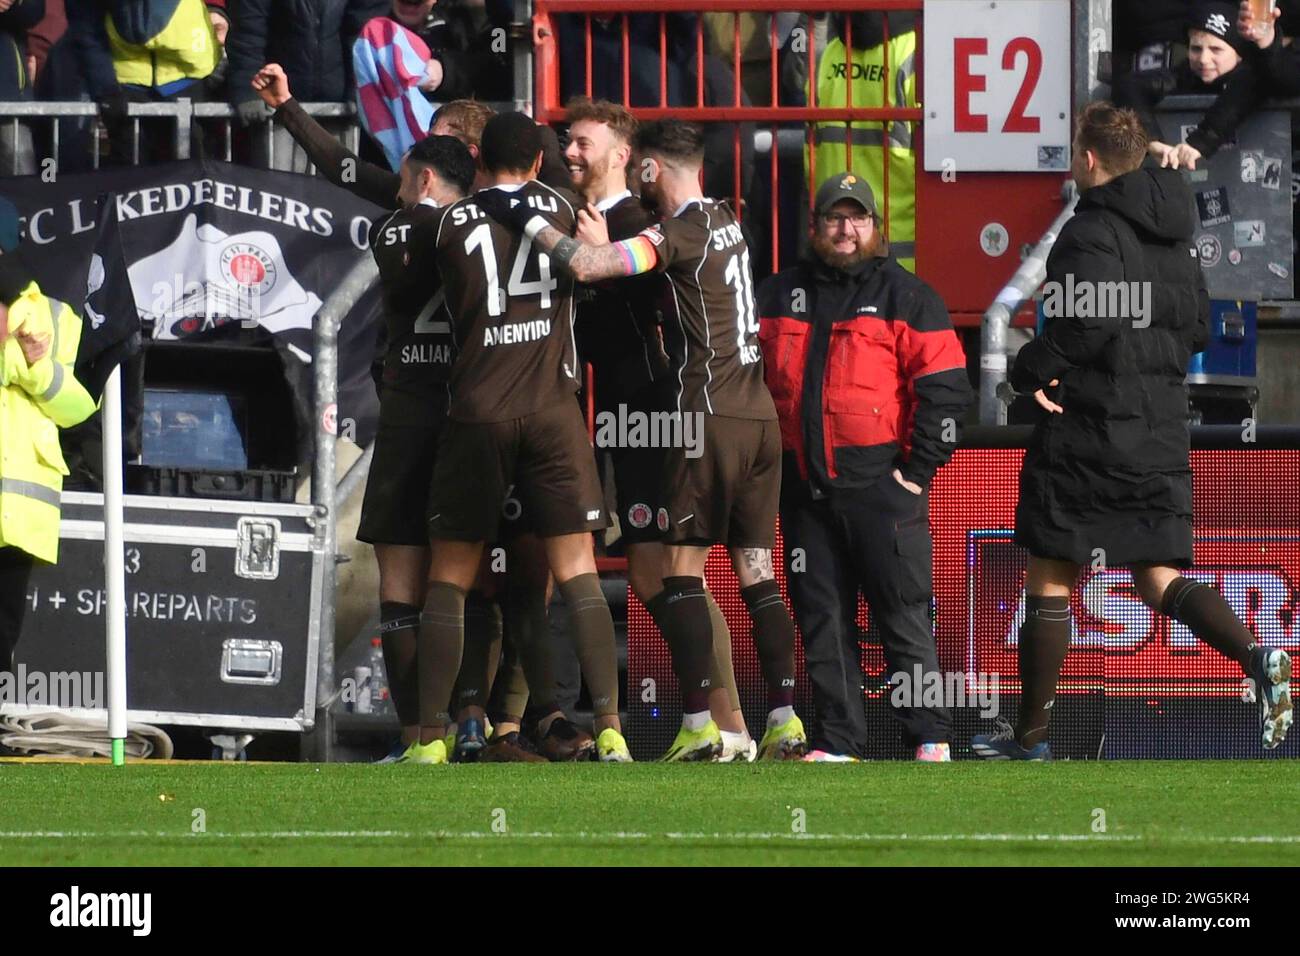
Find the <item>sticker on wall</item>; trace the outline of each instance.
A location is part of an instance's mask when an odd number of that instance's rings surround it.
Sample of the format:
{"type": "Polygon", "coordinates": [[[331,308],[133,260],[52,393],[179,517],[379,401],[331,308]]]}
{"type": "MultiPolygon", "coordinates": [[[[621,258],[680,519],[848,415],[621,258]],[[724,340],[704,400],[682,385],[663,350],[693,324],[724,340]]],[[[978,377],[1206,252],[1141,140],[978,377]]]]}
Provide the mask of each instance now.
{"type": "Polygon", "coordinates": [[[1207,268],[1213,267],[1219,263],[1222,253],[1222,248],[1219,239],[1212,235],[1201,235],[1196,242],[1196,249],[1202,265],[1207,268]]]}
{"type": "Polygon", "coordinates": [[[1263,160],[1263,164],[1261,169],[1260,182],[1266,188],[1276,190],[1280,189],[1282,168],[1282,162],[1281,158],[1265,156],[1263,160]]]}
{"type": "Polygon", "coordinates": [[[980,247],[985,254],[991,257],[998,257],[1004,254],[1009,246],[1009,233],[1001,223],[995,222],[990,222],[983,227],[980,232],[980,247]]]}
{"type": "Polygon", "coordinates": [[[1037,149],[1038,161],[1038,168],[1044,170],[1063,170],[1069,167],[1066,145],[1039,145],[1037,149]]]}
{"type": "Polygon", "coordinates": [[[1240,248],[1257,247],[1265,245],[1265,223],[1261,220],[1246,220],[1233,223],[1234,245],[1240,248]]]}
{"type": "Polygon", "coordinates": [[[1239,249],[1235,249],[1230,250],[1227,257],[1230,264],[1234,266],[1239,265],[1242,260],[1242,254],[1239,249]]]}
{"type": "Polygon", "coordinates": [[[1289,271],[1287,267],[1281,263],[1277,262],[1272,262],[1268,264],[1268,270],[1274,275],[1284,279],[1289,276],[1289,271]]]}
{"type": "Polygon", "coordinates": [[[1231,221],[1231,217],[1226,188],[1220,187],[1196,193],[1196,199],[1199,217],[1202,227],[1207,228],[1231,221]]]}

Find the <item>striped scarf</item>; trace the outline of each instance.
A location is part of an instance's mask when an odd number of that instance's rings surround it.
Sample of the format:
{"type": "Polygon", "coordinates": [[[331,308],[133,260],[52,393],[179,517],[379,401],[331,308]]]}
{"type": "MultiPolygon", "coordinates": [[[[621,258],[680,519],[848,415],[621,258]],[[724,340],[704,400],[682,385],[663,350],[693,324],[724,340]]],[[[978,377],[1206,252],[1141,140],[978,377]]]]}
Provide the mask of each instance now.
{"type": "Polygon", "coordinates": [[[366,23],[353,47],[359,117],[364,128],[381,145],[393,171],[398,170],[403,155],[413,144],[427,136],[435,110],[417,86],[425,79],[426,63],[432,57],[429,48],[418,36],[388,17],[376,17],[366,23]]]}

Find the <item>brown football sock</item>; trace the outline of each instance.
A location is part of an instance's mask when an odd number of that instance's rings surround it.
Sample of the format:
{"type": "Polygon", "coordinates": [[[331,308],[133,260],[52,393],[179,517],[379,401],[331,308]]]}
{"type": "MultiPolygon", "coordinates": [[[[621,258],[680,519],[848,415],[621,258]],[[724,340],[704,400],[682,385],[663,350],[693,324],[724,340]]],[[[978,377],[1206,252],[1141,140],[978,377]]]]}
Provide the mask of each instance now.
{"type": "Polygon", "coordinates": [[[1026,619],[1019,629],[1018,646],[1018,660],[1022,694],[1015,730],[1016,738],[1023,747],[1032,747],[1046,738],[1059,675],[1069,648],[1071,615],[1068,597],[1026,596],[1026,619]]]}
{"type": "Polygon", "coordinates": [[[664,590],[649,601],[647,607],[657,624],[671,652],[673,670],[678,680],[683,700],[683,712],[687,714],[707,712],[713,664],[713,632],[702,577],[673,576],[664,578],[664,590]]]}
{"type": "Polygon", "coordinates": [[[419,703],[419,686],[416,666],[420,610],[418,606],[397,602],[383,601],[381,605],[380,620],[380,633],[384,663],[391,697],[401,725],[405,727],[418,725],[420,720],[419,703]]]}
{"type": "Polygon", "coordinates": [[[594,717],[614,716],[619,713],[619,695],[617,653],[611,612],[601,589],[599,576],[593,572],[577,576],[559,584],[559,590],[568,608],[575,650],[590,693],[594,717]]]}
{"type": "Polygon", "coordinates": [[[467,707],[485,708],[502,641],[502,616],[497,604],[478,591],[471,591],[466,598],[464,616],[464,648],[453,701],[455,713],[467,707]]]}
{"type": "Polygon", "coordinates": [[[1225,656],[1237,662],[1250,677],[1252,659],[1256,649],[1255,638],[1218,591],[1206,583],[1179,576],[1170,582],[1162,597],[1161,608],[1163,613],[1188,627],[1195,636],[1225,656]]]}
{"type": "Polygon", "coordinates": [[[420,723],[422,727],[435,727],[448,723],[452,690],[460,667],[464,636],[464,614],[466,594],[461,588],[442,582],[432,582],[429,587],[419,632],[418,661],[420,696],[420,723]]]}
{"type": "Polygon", "coordinates": [[[753,621],[753,637],[767,688],[769,711],[794,705],[795,633],[793,622],[781,596],[778,583],[773,579],[742,588],[740,592],[753,621]]]}

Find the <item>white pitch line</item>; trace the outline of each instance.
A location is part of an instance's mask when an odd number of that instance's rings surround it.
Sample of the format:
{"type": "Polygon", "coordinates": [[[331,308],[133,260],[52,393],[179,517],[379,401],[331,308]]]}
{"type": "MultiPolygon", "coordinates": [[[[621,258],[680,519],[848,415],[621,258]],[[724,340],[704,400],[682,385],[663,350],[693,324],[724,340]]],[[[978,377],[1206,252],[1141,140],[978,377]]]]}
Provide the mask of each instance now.
{"type": "Polygon", "coordinates": [[[516,840],[642,840],[699,841],[704,840],[801,842],[806,841],[881,842],[1016,842],[1043,843],[1124,843],[1155,842],[1225,844],[1300,844],[1300,836],[1230,836],[1103,834],[1026,834],[1004,833],[938,834],[820,834],[773,832],[712,833],[696,832],[673,832],[659,833],[622,831],[601,833],[581,831],[571,833],[542,831],[497,833],[480,831],[305,830],[192,833],[175,831],[52,831],[0,831],[0,840],[65,839],[100,840],[130,838],[199,840],[243,839],[302,840],[324,839],[489,840],[508,838],[516,840]]]}

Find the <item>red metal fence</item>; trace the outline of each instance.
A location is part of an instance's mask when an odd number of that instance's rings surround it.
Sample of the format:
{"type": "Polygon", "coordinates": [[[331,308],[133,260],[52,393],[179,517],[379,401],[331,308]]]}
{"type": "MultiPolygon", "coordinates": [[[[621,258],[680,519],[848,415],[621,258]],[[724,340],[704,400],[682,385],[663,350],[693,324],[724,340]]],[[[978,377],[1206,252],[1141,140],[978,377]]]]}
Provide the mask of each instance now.
{"type": "MultiPolygon", "coordinates": [[[[617,17],[621,22],[622,103],[641,119],[673,118],[708,124],[733,123],[732,200],[740,219],[747,212],[742,180],[741,122],[766,125],[770,135],[768,155],[769,237],[772,271],[780,267],[782,228],[801,230],[806,224],[781,223],[782,180],[778,145],[782,126],[840,121],[862,123],[920,122],[922,110],[889,103],[890,79],[894,65],[886,59],[882,81],[886,96],[884,107],[854,107],[849,71],[845,73],[845,107],[825,107],[817,105],[817,43],[810,19],[805,18],[809,102],[804,106],[781,106],[780,54],[783,41],[778,35],[776,13],[791,11],[789,0],[626,0],[614,6],[606,0],[534,0],[533,34],[536,77],[534,117],[552,123],[564,121],[560,74],[562,69],[576,69],[573,63],[563,63],[558,36],[563,15],[581,18],[583,31],[582,86],[587,97],[594,94],[592,19],[617,17]],[[669,104],[669,14],[731,13],[733,17],[731,75],[733,98],[729,104],[706,104],[705,27],[702,17],[695,21],[694,104],[669,104]],[[741,15],[768,14],[770,102],[766,105],[742,104],[741,15]],[[631,17],[645,14],[658,15],[658,104],[633,104],[631,17]]],[[[801,13],[921,12],[922,0],[821,0],[801,13]]],[[[890,197],[887,162],[883,163],[886,178],[877,200],[888,232],[890,197]]],[[[848,62],[853,60],[852,20],[846,17],[843,32],[848,62]]],[[[817,181],[815,165],[808,165],[806,199],[810,208],[817,181]]],[[[845,169],[852,171],[852,135],[845,135],[845,169]]],[[[804,142],[811,158],[813,126],[804,125],[804,142]]],[[[885,16],[884,43],[888,50],[889,26],[885,16]]]]}

